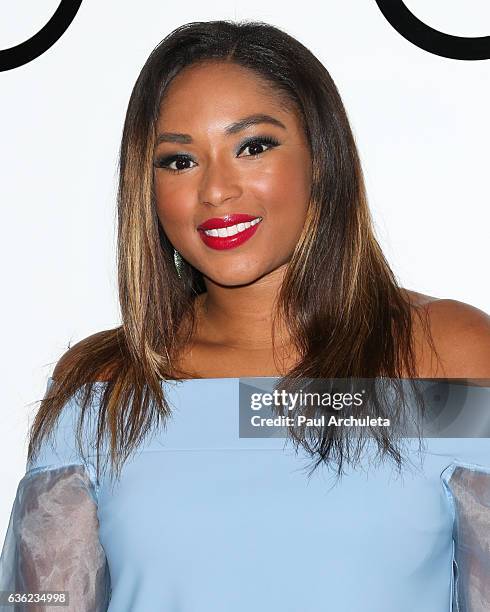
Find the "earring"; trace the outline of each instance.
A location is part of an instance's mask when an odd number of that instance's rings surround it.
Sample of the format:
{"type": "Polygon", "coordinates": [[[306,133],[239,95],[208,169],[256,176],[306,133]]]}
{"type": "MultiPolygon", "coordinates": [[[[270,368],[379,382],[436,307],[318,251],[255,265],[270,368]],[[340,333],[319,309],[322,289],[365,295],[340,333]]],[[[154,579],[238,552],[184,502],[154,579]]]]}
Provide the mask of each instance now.
{"type": "Polygon", "coordinates": [[[183,262],[180,254],[175,248],[174,250],[174,263],[179,277],[183,276],[182,275],[181,271],[182,271],[183,262]]]}

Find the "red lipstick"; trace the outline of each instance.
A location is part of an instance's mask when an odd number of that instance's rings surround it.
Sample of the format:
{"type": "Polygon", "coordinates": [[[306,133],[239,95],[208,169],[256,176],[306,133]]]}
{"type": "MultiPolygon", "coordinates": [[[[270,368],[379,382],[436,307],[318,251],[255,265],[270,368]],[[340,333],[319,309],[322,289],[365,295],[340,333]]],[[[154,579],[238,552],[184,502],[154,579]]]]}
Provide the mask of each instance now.
{"type": "Polygon", "coordinates": [[[198,226],[199,235],[205,244],[211,248],[219,250],[234,248],[242,244],[253,236],[263,218],[259,216],[253,216],[241,213],[226,215],[220,218],[212,218],[208,219],[198,226]]]}

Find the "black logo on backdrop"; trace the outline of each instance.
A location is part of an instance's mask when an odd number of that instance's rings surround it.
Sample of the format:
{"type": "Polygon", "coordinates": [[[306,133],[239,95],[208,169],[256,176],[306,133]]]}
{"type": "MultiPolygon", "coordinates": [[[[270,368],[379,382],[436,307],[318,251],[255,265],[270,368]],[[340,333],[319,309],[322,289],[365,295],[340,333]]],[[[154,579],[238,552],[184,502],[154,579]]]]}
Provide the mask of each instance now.
{"type": "Polygon", "coordinates": [[[481,60],[490,58],[490,36],[478,37],[465,37],[455,36],[441,32],[427,25],[418,19],[405,5],[402,0],[375,0],[385,18],[397,32],[410,42],[428,52],[441,56],[453,59],[470,60],[481,60]]]}
{"type": "Polygon", "coordinates": [[[62,0],[55,13],[42,29],[26,41],[8,49],[0,50],[0,71],[4,71],[16,68],[25,64],[37,58],[50,48],[64,33],[70,25],[78,11],[83,0],[62,0]]]}

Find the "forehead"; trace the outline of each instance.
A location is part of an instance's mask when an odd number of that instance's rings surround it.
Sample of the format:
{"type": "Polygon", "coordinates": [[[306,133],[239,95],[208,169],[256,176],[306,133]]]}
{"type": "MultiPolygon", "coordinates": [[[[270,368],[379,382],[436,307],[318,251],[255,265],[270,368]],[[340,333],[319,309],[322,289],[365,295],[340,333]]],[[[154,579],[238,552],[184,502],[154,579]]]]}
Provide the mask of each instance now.
{"type": "Polygon", "coordinates": [[[294,120],[291,106],[282,94],[265,79],[252,70],[230,62],[218,62],[206,61],[185,68],[173,79],[166,92],[161,105],[158,123],[160,127],[175,128],[178,124],[195,125],[212,124],[217,126],[228,124],[232,120],[255,113],[266,113],[287,119],[294,120]]]}

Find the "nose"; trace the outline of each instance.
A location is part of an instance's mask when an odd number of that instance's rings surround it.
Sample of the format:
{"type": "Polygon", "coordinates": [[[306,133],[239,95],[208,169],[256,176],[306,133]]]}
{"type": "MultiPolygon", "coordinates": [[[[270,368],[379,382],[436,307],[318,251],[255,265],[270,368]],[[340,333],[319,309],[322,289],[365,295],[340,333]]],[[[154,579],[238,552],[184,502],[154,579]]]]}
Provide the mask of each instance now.
{"type": "Polygon", "coordinates": [[[231,164],[217,159],[209,162],[204,170],[199,188],[199,199],[201,203],[208,204],[214,206],[219,206],[231,199],[239,198],[242,193],[241,183],[238,174],[231,164]]]}

